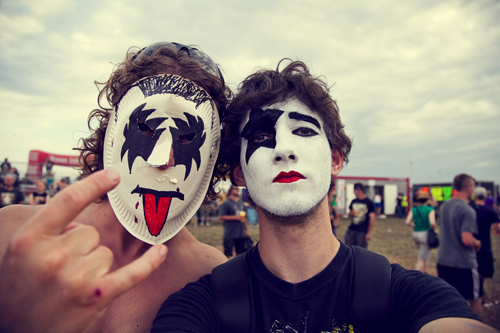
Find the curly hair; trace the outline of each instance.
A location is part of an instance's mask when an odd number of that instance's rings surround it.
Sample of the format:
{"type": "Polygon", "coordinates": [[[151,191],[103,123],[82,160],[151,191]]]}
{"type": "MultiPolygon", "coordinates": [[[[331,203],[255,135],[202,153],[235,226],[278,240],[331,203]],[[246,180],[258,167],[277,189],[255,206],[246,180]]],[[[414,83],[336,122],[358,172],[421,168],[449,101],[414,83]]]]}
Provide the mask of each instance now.
{"type": "Polygon", "coordinates": [[[296,98],[310,109],[318,113],[324,124],[325,131],[331,150],[341,153],[344,163],[348,163],[348,156],[351,149],[351,139],[345,134],[336,102],[329,96],[329,88],[324,80],[320,77],[313,77],[304,63],[300,61],[293,61],[285,58],[279,62],[276,70],[261,70],[247,77],[239,86],[239,90],[228,107],[222,133],[221,150],[216,168],[222,173],[229,173],[231,169],[239,160],[241,145],[240,126],[247,112],[252,109],[286,101],[291,98],[296,98]],[[291,61],[281,72],[280,65],[285,61],[291,61]]]}
{"type": "MultiPolygon", "coordinates": [[[[189,50],[185,47],[178,49],[168,45],[157,48],[150,56],[137,57],[142,52],[136,48],[129,48],[124,61],[116,65],[109,79],[105,82],[94,82],[99,90],[97,101],[100,108],[92,110],[87,121],[91,134],[88,138],[82,138],[79,147],[73,149],[80,151],[81,176],[87,176],[103,168],[103,150],[105,135],[110,116],[114,107],[116,107],[123,96],[134,83],[143,78],[160,74],[172,74],[181,76],[192,81],[207,91],[216,104],[221,121],[225,113],[228,102],[232,95],[231,91],[224,83],[222,78],[210,73],[201,66],[199,62],[190,57],[189,50]],[[101,103],[104,99],[112,107],[105,107],[101,103]],[[91,124],[97,122],[96,127],[91,124]]],[[[214,171],[213,178],[209,187],[208,194],[212,197],[216,196],[215,184],[225,176],[214,171]]]]}

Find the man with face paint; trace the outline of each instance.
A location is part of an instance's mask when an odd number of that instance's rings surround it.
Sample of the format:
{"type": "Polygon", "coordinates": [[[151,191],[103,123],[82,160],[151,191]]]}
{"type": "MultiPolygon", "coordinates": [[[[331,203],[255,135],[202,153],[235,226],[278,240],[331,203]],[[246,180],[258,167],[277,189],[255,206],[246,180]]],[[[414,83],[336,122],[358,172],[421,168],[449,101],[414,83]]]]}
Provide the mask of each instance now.
{"type": "MultiPolygon", "coordinates": [[[[224,132],[219,170],[230,170],[235,185],[246,186],[257,211],[259,223],[260,242],[247,252],[216,268],[213,272],[170,296],[163,304],[153,324],[152,332],[360,332],[351,309],[350,293],[354,267],[353,249],[341,243],[332,233],[327,194],[332,177],[339,173],[350,152],[351,140],[345,135],[336,104],[329,95],[329,90],[325,82],[312,76],[303,62],[292,62],[282,70],[263,70],[248,77],[240,86],[240,90],[232,101],[223,125],[224,132]],[[239,275],[238,282],[226,286],[219,284],[225,277],[239,275]]],[[[393,272],[387,275],[387,297],[390,301],[390,306],[385,307],[390,318],[382,328],[365,322],[366,331],[383,332],[479,331],[494,331],[480,322],[457,292],[440,279],[414,271],[407,271],[397,264],[386,263],[387,269],[393,272]]],[[[372,257],[379,256],[363,249],[355,248],[372,257]]],[[[364,271],[366,282],[373,274],[364,271]]],[[[376,305],[377,299],[365,300],[376,305]]]]}
{"type": "Polygon", "coordinates": [[[118,65],[99,93],[98,103],[104,97],[112,108],[102,107],[91,112],[89,122],[97,120],[98,126],[80,147],[84,179],[60,192],[49,204],[42,207],[13,206],[0,212],[0,332],[148,332],[159,307],[167,296],[207,273],[227,259],[219,250],[199,242],[183,227],[202,203],[206,193],[214,194],[214,184],[220,176],[212,171],[218,154],[220,131],[219,116],[225,109],[230,90],[226,87],[218,66],[205,54],[195,48],[175,43],[156,43],[140,51],[129,51],[124,62],[118,65]]]}

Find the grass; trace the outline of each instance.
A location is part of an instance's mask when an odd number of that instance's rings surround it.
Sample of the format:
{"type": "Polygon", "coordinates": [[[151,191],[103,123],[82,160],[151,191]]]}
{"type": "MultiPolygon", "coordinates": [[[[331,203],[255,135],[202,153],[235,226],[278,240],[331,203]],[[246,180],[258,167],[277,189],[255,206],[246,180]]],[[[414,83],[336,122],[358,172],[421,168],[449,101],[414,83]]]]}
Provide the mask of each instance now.
{"type": "MultiPolygon", "coordinates": [[[[414,269],[418,252],[411,237],[412,229],[404,224],[404,221],[393,217],[389,217],[386,219],[377,219],[372,236],[372,240],[368,245],[369,250],[379,253],[387,257],[391,263],[397,263],[408,269],[414,269]]],[[[495,263],[495,269],[496,273],[492,279],[486,279],[484,286],[485,291],[483,312],[481,318],[485,323],[500,330],[500,262],[498,259],[495,263]]],[[[190,231],[196,238],[202,242],[213,246],[222,251],[222,241],[223,231],[221,223],[213,223],[208,227],[199,227],[192,225],[187,226],[190,231]]],[[[500,235],[492,235],[493,257],[500,259],[500,235]]],[[[429,267],[429,274],[437,276],[436,265],[437,249],[432,249],[429,267]]],[[[349,224],[349,220],[345,218],[341,218],[339,227],[337,231],[338,238],[342,239],[345,231],[349,224]]],[[[256,243],[259,239],[259,232],[257,227],[250,226],[248,231],[256,243]]]]}

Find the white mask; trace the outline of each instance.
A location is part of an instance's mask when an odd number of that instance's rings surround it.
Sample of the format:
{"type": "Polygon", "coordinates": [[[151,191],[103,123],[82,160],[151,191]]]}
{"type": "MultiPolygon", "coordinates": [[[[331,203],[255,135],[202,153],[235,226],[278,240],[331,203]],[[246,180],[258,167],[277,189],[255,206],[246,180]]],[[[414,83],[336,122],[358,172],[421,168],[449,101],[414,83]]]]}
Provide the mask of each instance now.
{"type": "Polygon", "coordinates": [[[104,145],[104,167],[113,169],[119,172],[121,180],[118,186],[108,193],[110,203],[120,223],[134,236],[149,244],[163,243],[177,234],[196,212],[204,198],[211,180],[213,168],[219,151],[220,130],[218,114],[215,104],[206,91],[191,81],[176,75],[159,75],[143,79],[133,84],[120,101],[108,125],[104,145]]]}
{"type": "Polygon", "coordinates": [[[297,99],[293,98],[281,103],[270,105],[262,109],[254,109],[249,111],[241,129],[242,143],[240,161],[247,188],[254,202],[261,208],[278,216],[297,216],[307,213],[325,198],[329,188],[332,170],[332,159],[331,150],[324,130],[323,123],[318,114],[312,111],[297,99]]]}

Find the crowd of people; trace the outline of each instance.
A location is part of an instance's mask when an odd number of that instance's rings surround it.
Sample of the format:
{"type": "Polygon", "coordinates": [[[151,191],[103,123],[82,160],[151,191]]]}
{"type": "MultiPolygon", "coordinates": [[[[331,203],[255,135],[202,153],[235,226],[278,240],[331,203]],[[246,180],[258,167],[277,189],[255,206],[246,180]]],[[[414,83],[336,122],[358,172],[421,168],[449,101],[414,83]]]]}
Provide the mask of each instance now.
{"type": "Polygon", "coordinates": [[[62,177],[57,183],[49,182],[46,177],[43,179],[31,180],[26,178],[21,179],[17,168],[11,166],[11,164],[6,157],[0,166],[0,208],[16,204],[39,205],[47,204],[54,195],[65,188],[70,185],[70,177],[62,177]],[[34,189],[27,190],[28,185],[34,185],[34,189]],[[26,185],[23,189],[22,185],[26,185]]]}
{"type": "Polygon", "coordinates": [[[111,107],[100,107],[90,114],[99,125],[79,146],[84,179],[62,191],[45,205],[32,209],[22,206],[13,206],[0,210],[0,331],[19,332],[51,331],[72,332],[317,332],[492,332],[496,330],[481,322],[462,295],[445,280],[418,271],[408,270],[378,254],[366,250],[374,225],[375,205],[366,197],[362,183],[355,186],[356,199],[351,205],[351,225],[342,244],[332,232],[335,223],[328,195],[334,178],[348,161],[352,140],[345,134],[338,108],[324,79],[312,75],[304,62],[283,59],[275,69],[263,69],[247,77],[234,95],[226,85],[217,64],[197,48],[175,43],[157,43],[140,50],[130,50],[101,88],[98,101],[104,98],[111,107]],[[234,185],[220,213],[220,219],[228,223],[228,235],[224,253],[199,242],[179,222],[186,223],[203,203],[205,195],[214,198],[216,183],[228,175],[234,185]],[[247,235],[239,202],[239,187],[248,189],[248,200],[258,213],[260,240],[256,246],[228,261],[227,257],[243,252],[236,242],[247,235]]]}

